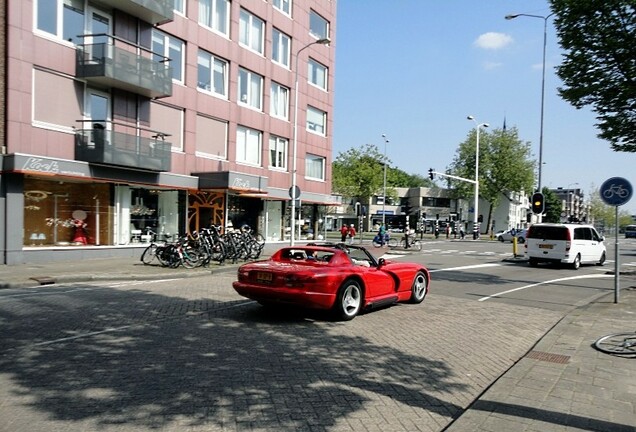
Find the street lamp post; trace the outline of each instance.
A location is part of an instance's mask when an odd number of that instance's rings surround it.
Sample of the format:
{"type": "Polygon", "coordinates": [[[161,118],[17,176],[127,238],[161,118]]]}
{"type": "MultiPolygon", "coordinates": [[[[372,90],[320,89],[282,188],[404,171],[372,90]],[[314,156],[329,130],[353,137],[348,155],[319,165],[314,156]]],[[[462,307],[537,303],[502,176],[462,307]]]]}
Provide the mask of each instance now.
{"type": "Polygon", "coordinates": [[[475,118],[471,114],[466,119],[473,121],[476,125],[476,146],[475,173],[474,212],[473,239],[475,240],[479,237],[478,216],[479,185],[479,151],[480,131],[481,127],[487,128],[490,125],[487,123],[478,123],[475,118]]]}
{"type": "Polygon", "coordinates": [[[544,119],[545,84],[545,72],[546,68],[545,66],[546,54],[547,32],[547,20],[555,13],[551,13],[546,16],[527,14],[512,14],[504,16],[506,20],[511,20],[521,16],[543,19],[544,21],[543,46],[543,52],[542,73],[541,96],[540,126],[539,149],[538,185],[538,191],[541,192],[542,188],[542,176],[543,154],[543,141],[544,119]]]}
{"type": "Polygon", "coordinates": [[[389,142],[385,134],[381,134],[384,140],[384,177],[383,190],[382,223],[386,228],[385,222],[386,218],[385,217],[386,213],[385,209],[386,203],[386,198],[387,176],[387,145],[389,142]]]}
{"type": "Polygon", "coordinates": [[[327,45],[331,39],[325,38],[314,41],[304,46],[297,51],[295,61],[295,94],[294,111],[293,134],[292,170],[291,189],[291,221],[290,246],[293,246],[295,242],[295,229],[296,201],[299,197],[297,194],[297,139],[298,131],[297,133],[298,101],[298,90],[299,86],[298,75],[298,62],[300,53],[311,46],[317,44],[327,45]]]}

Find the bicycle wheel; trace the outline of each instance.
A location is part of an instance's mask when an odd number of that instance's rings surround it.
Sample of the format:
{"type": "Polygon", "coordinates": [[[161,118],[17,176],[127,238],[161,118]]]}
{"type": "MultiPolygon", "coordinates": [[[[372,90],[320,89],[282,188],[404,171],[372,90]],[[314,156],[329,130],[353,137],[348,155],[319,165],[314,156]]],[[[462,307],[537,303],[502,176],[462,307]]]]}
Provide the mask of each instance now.
{"type": "Polygon", "coordinates": [[[594,347],[598,350],[607,354],[628,355],[636,355],[636,333],[620,333],[616,334],[610,334],[600,338],[594,342],[594,347]]]}
{"type": "Polygon", "coordinates": [[[410,244],[410,248],[417,251],[421,251],[422,249],[422,245],[420,241],[421,240],[414,239],[410,244]]]}
{"type": "Polygon", "coordinates": [[[388,241],[388,246],[393,249],[398,247],[398,240],[395,238],[390,238],[388,241]]]}
{"type": "Polygon", "coordinates": [[[146,248],[142,254],[141,259],[142,262],[146,265],[148,265],[152,263],[156,257],[156,253],[157,245],[153,243],[146,248]]]}

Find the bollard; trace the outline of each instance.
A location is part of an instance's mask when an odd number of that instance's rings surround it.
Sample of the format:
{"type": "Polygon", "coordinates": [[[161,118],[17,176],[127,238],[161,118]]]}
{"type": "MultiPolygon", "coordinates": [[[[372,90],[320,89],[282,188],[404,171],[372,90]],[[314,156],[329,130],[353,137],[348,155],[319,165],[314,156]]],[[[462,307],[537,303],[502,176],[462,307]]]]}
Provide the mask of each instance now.
{"type": "Polygon", "coordinates": [[[517,238],[515,235],[512,240],[513,246],[513,256],[516,257],[518,256],[517,252],[518,252],[517,238]]]}

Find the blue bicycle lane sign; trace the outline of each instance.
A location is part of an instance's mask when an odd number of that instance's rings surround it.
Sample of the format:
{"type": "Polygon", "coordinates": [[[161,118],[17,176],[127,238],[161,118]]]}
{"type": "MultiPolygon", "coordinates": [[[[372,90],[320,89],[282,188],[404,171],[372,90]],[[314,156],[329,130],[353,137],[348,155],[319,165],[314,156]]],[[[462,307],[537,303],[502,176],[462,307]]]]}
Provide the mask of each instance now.
{"type": "Polygon", "coordinates": [[[611,206],[620,206],[626,203],[631,199],[633,192],[633,188],[629,181],[621,177],[612,177],[603,183],[600,188],[600,195],[602,200],[607,204],[611,206]]]}

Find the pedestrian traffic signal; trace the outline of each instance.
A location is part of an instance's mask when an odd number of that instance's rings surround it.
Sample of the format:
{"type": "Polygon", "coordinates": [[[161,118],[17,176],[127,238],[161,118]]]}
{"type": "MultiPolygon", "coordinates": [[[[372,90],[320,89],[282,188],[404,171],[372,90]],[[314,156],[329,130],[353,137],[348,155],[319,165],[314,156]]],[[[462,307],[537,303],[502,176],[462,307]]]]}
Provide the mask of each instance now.
{"type": "Polygon", "coordinates": [[[537,192],[533,194],[532,199],[532,212],[535,214],[543,214],[545,209],[544,195],[539,192],[537,192]]]}
{"type": "Polygon", "coordinates": [[[429,177],[432,181],[434,178],[434,170],[435,169],[431,168],[429,170],[429,177]]]}

